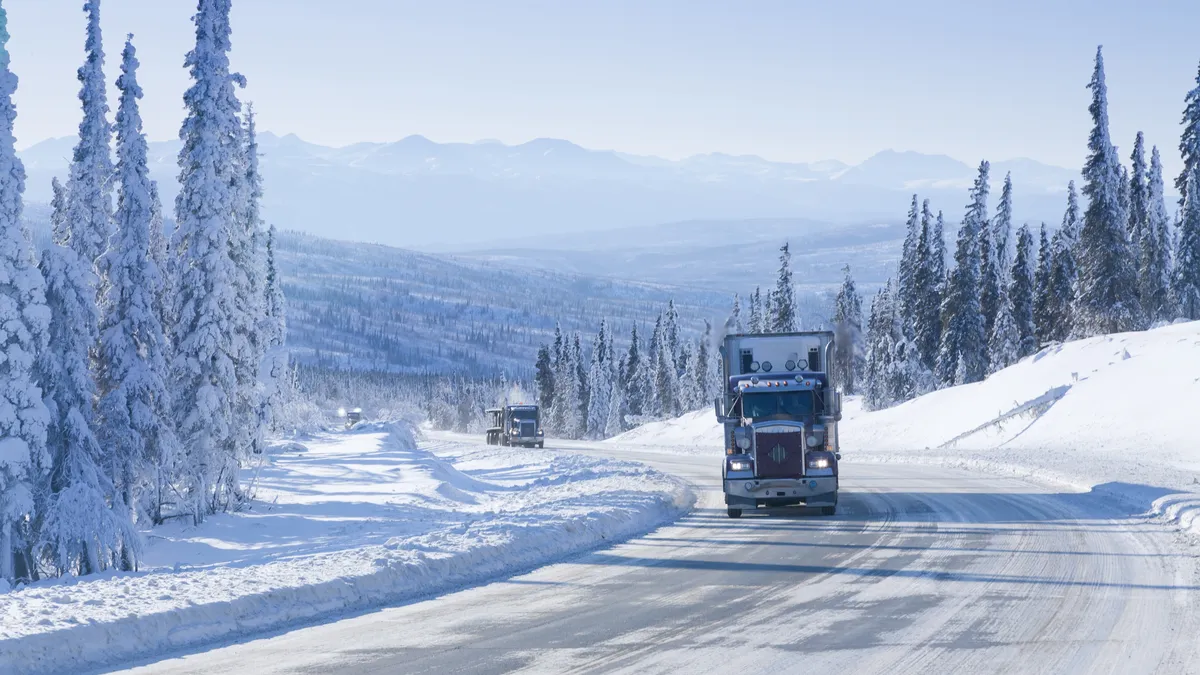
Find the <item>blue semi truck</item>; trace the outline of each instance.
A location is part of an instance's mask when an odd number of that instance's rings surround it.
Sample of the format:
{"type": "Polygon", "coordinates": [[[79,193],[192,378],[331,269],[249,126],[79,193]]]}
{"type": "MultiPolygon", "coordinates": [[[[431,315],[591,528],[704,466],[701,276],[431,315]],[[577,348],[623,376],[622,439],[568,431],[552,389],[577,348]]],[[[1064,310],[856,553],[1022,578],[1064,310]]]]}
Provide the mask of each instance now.
{"type": "Polygon", "coordinates": [[[723,485],[728,517],[739,518],[744,511],[764,507],[803,506],[820,508],[822,515],[835,515],[837,506],[840,456],[836,423],[841,419],[841,394],[835,390],[833,378],[834,333],[830,332],[800,332],[779,334],[738,334],[726,336],[720,349],[722,360],[722,394],[715,400],[715,412],[724,429],[723,485]]]}

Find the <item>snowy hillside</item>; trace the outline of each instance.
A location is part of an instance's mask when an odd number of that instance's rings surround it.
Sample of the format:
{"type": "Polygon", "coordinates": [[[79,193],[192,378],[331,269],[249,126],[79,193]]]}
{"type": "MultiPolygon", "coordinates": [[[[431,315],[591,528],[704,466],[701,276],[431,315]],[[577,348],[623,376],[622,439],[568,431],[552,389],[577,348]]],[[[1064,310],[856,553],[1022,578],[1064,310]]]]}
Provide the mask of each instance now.
{"type": "MultiPolygon", "coordinates": [[[[861,413],[857,399],[851,399],[839,430],[848,472],[856,461],[939,463],[1015,474],[1099,491],[1146,508],[1155,508],[1185,519],[1192,505],[1200,505],[1200,446],[1196,442],[1196,417],[1200,407],[1200,321],[1140,332],[1103,336],[1052,346],[981,382],[943,389],[887,410],[861,413]]],[[[722,435],[711,410],[701,410],[676,419],[645,425],[606,442],[689,454],[720,454],[722,435]]]]}
{"type": "Polygon", "coordinates": [[[214,515],[198,528],[178,522],[152,530],[140,571],[44,581],[0,595],[0,672],[66,672],[269,629],[385,603],[395,603],[538,566],[590,548],[645,532],[685,511],[694,497],[682,483],[641,465],[552,450],[522,450],[443,441],[415,441],[408,426],[375,425],[347,433],[323,434],[304,443],[277,443],[261,466],[244,469],[244,484],[256,486],[256,500],[243,512],[214,515]]]}
{"type": "MultiPolygon", "coordinates": [[[[283,229],[297,229],[318,235],[408,246],[440,245],[492,241],[506,237],[585,232],[702,218],[730,219],[799,216],[827,221],[850,222],[902,214],[914,189],[955,210],[972,175],[971,162],[913,152],[883,151],[852,168],[835,161],[791,163],[714,153],[674,161],[587,149],[560,139],[537,139],[510,147],[496,142],[438,143],[417,135],[390,143],[359,143],[337,149],[309,143],[294,135],[259,134],[265,187],[263,217],[283,229]]],[[[998,181],[1009,164],[1022,194],[1017,219],[1058,221],[1066,181],[1078,177],[1073,171],[1026,160],[996,163],[998,181]]],[[[51,177],[64,175],[74,140],[61,138],[44,141],[19,152],[28,172],[27,202],[49,202],[51,177]]],[[[178,140],[151,143],[148,159],[151,176],[159,183],[165,205],[175,202],[178,140]]]]}
{"type": "Polygon", "coordinates": [[[280,236],[278,251],[288,309],[289,344],[302,360],[404,372],[459,372],[485,374],[501,368],[511,375],[530,376],[538,346],[553,339],[555,321],[561,321],[564,331],[593,335],[603,317],[617,328],[619,342],[625,340],[634,321],[646,328],[674,297],[685,337],[700,336],[705,318],[719,325],[729,315],[733,291],[727,293],[524,269],[367,244],[333,241],[295,234],[280,236]]]}

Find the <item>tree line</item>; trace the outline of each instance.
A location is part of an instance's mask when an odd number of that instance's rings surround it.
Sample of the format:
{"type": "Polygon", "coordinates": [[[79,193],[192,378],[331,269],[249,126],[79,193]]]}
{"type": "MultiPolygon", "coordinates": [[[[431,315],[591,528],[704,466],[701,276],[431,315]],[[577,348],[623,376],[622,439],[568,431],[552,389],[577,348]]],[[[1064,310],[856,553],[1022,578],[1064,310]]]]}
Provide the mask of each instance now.
{"type": "Polygon", "coordinates": [[[125,41],[116,87],[120,94],[114,121],[109,122],[99,0],[86,0],[86,60],[78,72],[83,117],[65,185],[54,179],[50,242],[35,254],[20,222],[25,173],[13,145],[15,77],[7,53],[7,16],[0,6],[0,310],[4,359],[0,360],[0,564],[0,583],[137,567],[141,549],[137,526],[182,516],[199,523],[208,514],[238,506],[244,499],[238,468],[260,449],[278,393],[273,385],[286,370],[284,299],[275,267],[272,230],[264,233],[258,211],[262,190],[252,109],[239,103],[235,87],[246,82],[229,68],[230,0],[198,0],[195,47],[184,59],[193,83],[185,93],[179,160],[181,189],[175,204],[176,228],[166,233],[156,183],[148,178],[146,142],[139,109],[138,61],[132,35],[125,41]]]}
{"type": "Polygon", "coordinates": [[[1175,319],[1200,320],[1200,170],[1200,82],[1187,94],[1181,144],[1184,168],[1174,182],[1181,195],[1174,227],[1165,204],[1163,171],[1159,151],[1153,146],[1147,166],[1144,135],[1137,132],[1128,168],[1122,164],[1109,135],[1106,87],[1102,52],[1098,49],[1089,88],[1093,96],[1089,110],[1093,122],[1082,178],[1086,207],[1082,210],[1074,182],[1069,183],[1063,223],[1051,234],[1043,222],[1036,236],[1027,224],[1012,232],[1013,183],[1006,175],[996,211],[988,218],[989,162],[981,162],[957,236],[952,267],[947,271],[943,213],[932,214],[928,200],[912,199],[898,271],[874,297],[864,333],[862,306],[849,269],[835,303],[834,323],[842,337],[837,360],[844,366],[843,389],[862,394],[868,410],[889,407],[935,389],[976,382],[1051,344],[1103,334],[1146,329],[1175,319]]]}

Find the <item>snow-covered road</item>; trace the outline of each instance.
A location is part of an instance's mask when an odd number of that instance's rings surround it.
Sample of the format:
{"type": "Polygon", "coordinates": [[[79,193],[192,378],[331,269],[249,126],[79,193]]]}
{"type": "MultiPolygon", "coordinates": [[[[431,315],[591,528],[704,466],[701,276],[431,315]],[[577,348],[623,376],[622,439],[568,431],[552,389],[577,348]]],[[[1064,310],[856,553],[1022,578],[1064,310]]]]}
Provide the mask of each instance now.
{"type": "Polygon", "coordinates": [[[1179,531],[1137,516],[1093,494],[1062,492],[1018,480],[931,466],[844,464],[841,512],[833,518],[785,513],[727,520],[717,485],[716,458],[638,452],[617,447],[577,445],[577,451],[640,460],[693,481],[702,488],[695,512],[642,538],[523,575],[433,599],[140,665],[130,673],[280,673],[637,672],[843,672],[866,673],[992,672],[1193,672],[1200,667],[1200,582],[1195,559],[1179,531]]]}

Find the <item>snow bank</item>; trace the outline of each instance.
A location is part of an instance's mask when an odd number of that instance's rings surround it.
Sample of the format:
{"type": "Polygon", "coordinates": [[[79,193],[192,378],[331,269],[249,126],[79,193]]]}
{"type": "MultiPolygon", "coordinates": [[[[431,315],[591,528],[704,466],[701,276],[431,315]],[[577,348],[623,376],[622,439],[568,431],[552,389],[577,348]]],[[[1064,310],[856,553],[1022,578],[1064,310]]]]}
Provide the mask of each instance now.
{"type": "Polygon", "coordinates": [[[1139,509],[1163,515],[1191,529],[1200,510],[1200,446],[1195,441],[1195,418],[1200,409],[1200,321],[1140,332],[1102,336],[1051,347],[981,382],[935,392],[888,410],[850,415],[842,427],[842,451],[847,460],[930,462],[991,471],[1095,491],[1139,509]]]}
{"type": "Polygon", "coordinates": [[[714,413],[710,408],[683,414],[676,418],[645,424],[603,442],[607,444],[654,449],[660,449],[683,454],[721,454],[723,441],[722,428],[717,422],[714,413]]]}
{"type": "Polygon", "coordinates": [[[152,532],[143,573],[46,582],[0,595],[0,671],[22,673],[70,671],[225,639],[369,607],[407,601],[532,568],[596,547],[643,533],[686,512],[695,498],[681,482],[637,464],[545,450],[520,450],[454,443],[415,443],[408,427],[374,425],[348,433],[319,436],[301,446],[280,446],[266,456],[267,465],[248,471],[247,482],[257,473],[257,501],[248,512],[215,516],[199,527],[162,527],[152,532]]]}

